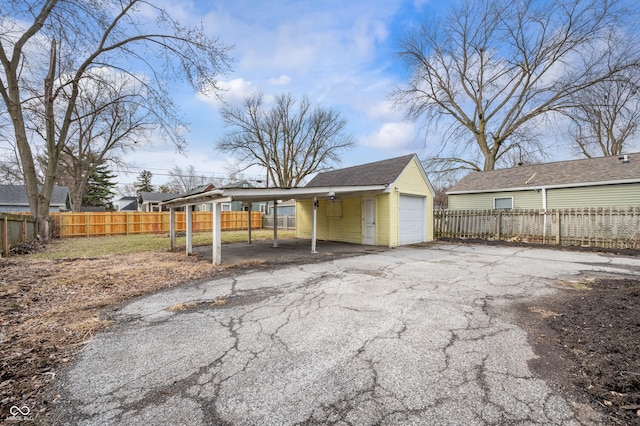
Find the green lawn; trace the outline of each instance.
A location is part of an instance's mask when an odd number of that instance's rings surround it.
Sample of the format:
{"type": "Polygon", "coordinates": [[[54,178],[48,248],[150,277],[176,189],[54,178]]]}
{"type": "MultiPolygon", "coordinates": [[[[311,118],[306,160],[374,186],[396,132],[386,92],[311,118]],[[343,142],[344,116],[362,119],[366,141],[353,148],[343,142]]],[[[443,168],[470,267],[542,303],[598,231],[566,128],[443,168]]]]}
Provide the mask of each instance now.
{"type": "MultiPolygon", "coordinates": [[[[166,234],[146,234],[142,235],[131,235],[100,237],[69,238],[53,240],[49,245],[49,249],[45,252],[32,255],[37,258],[48,259],[83,258],[115,254],[133,253],[165,249],[170,249],[170,237],[166,234]]],[[[242,242],[247,241],[247,230],[242,231],[222,231],[222,243],[242,242]]],[[[193,246],[210,245],[212,241],[212,236],[210,232],[198,233],[193,235],[193,246]]],[[[273,230],[252,230],[252,240],[273,239],[273,230]]],[[[278,238],[295,238],[295,230],[278,230],[278,238]]],[[[186,245],[186,237],[177,237],[175,247],[184,249],[186,245]]]]}

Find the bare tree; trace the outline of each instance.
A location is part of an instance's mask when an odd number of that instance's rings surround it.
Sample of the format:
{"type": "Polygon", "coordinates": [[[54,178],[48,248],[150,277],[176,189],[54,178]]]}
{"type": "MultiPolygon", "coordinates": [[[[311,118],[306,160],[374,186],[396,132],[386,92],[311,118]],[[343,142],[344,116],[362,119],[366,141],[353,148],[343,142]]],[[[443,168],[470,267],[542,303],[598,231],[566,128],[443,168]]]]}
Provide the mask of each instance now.
{"type": "Polygon", "coordinates": [[[640,74],[637,73],[629,78],[604,81],[576,94],[574,98],[574,106],[566,111],[566,115],[571,119],[570,132],[573,138],[574,146],[581,155],[588,158],[596,156],[616,156],[621,155],[637,133],[640,122],[640,74]]]}
{"type": "Polygon", "coordinates": [[[210,183],[210,179],[208,179],[203,175],[197,173],[193,165],[189,165],[183,170],[180,166],[176,165],[169,171],[170,179],[167,183],[166,186],[169,192],[180,193],[186,193],[200,186],[210,183]]]}
{"type": "Polygon", "coordinates": [[[233,129],[216,145],[219,151],[235,154],[246,168],[258,164],[266,169],[268,183],[282,187],[293,187],[299,185],[308,174],[326,169],[333,162],[339,163],[339,154],[353,145],[353,138],[345,132],[346,120],[336,111],[320,107],[312,108],[309,100],[306,96],[297,102],[289,93],[277,96],[272,107],[268,108],[264,105],[263,96],[259,94],[246,98],[243,107],[230,107],[222,109],[222,116],[226,124],[233,129]]]}
{"type": "Polygon", "coordinates": [[[4,0],[0,12],[0,94],[11,120],[14,140],[18,149],[31,212],[37,217],[42,235],[48,214],[50,197],[56,179],[60,153],[66,146],[71,130],[76,105],[81,95],[81,81],[96,68],[110,68],[128,74],[144,88],[144,101],[154,114],[154,122],[180,147],[184,142],[178,112],[169,95],[171,86],[166,82],[184,79],[198,90],[217,91],[216,76],[226,69],[227,48],[218,41],[207,36],[202,28],[187,27],[174,20],[167,11],[146,0],[107,0],[99,2],[88,2],[81,0],[4,0]],[[34,153],[38,135],[30,130],[37,127],[34,121],[45,122],[43,143],[47,158],[43,184],[39,190],[34,153]],[[32,114],[40,114],[36,120],[32,114]]]}
{"type": "Polygon", "coordinates": [[[118,75],[110,78],[104,75],[89,75],[80,86],[80,94],[74,108],[72,122],[66,144],[60,153],[58,172],[58,183],[69,187],[72,197],[74,211],[80,211],[90,177],[101,167],[107,163],[117,164],[121,162],[119,154],[133,148],[139,139],[151,128],[153,121],[152,114],[144,108],[143,95],[141,86],[118,75]]]}
{"type": "Polygon", "coordinates": [[[0,184],[9,184],[14,185],[23,183],[23,174],[17,156],[15,149],[0,147],[0,184]]]}
{"type": "Polygon", "coordinates": [[[623,10],[621,0],[566,0],[544,1],[494,0],[464,0],[450,8],[448,14],[428,20],[420,27],[410,32],[402,44],[401,55],[413,73],[408,83],[394,92],[394,99],[407,108],[410,117],[424,119],[427,130],[443,129],[444,135],[434,160],[440,170],[470,169],[475,170],[492,170],[516,151],[526,161],[535,161],[534,154],[546,150],[536,131],[553,114],[570,107],[575,94],[638,65],[638,43],[628,33],[626,38],[618,36],[633,13],[623,10]]]}

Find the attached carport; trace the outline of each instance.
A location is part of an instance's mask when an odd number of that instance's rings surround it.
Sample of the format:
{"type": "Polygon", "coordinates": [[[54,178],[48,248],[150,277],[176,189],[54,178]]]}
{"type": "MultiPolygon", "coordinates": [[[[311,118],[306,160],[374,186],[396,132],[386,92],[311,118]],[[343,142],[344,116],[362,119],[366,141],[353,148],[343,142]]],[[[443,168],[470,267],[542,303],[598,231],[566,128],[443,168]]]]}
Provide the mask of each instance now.
{"type": "MultiPolygon", "coordinates": [[[[316,254],[317,232],[317,214],[318,200],[340,197],[350,197],[382,194],[390,191],[389,186],[384,184],[375,185],[307,187],[299,188],[226,188],[214,189],[199,193],[182,196],[162,203],[162,205],[168,207],[170,211],[170,226],[171,248],[175,250],[175,211],[179,208],[184,207],[186,212],[186,252],[189,256],[193,251],[193,237],[192,214],[194,205],[211,204],[213,227],[212,260],[214,264],[221,264],[221,204],[236,201],[247,203],[266,201],[289,200],[313,200],[313,215],[311,239],[311,252],[316,254]]],[[[273,247],[278,247],[277,226],[274,227],[273,247]]],[[[274,207],[274,223],[277,223],[277,203],[274,207]]],[[[248,237],[249,243],[251,238],[251,226],[249,222],[248,231],[248,237]]]]}

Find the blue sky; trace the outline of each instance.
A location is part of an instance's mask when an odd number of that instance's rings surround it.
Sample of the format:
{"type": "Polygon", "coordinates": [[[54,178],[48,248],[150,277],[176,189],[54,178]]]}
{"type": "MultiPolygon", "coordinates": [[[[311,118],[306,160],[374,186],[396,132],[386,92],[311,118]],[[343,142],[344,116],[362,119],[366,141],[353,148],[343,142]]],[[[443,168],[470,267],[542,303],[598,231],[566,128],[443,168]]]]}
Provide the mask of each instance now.
{"type": "MultiPolygon", "coordinates": [[[[389,93],[407,78],[407,72],[398,55],[399,41],[405,30],[418,22],[425,13],[437,11],[437,3],[423,0],[291,1],[282,0],[260,1],[243,0],[229,1],[174,1],[166,2],[166,7],[177,19],[194,24],[202,21],[210,35],[219,37],[224,44],[233,45],[231,71],[220,78],[225,103],[235,104],[254,92],[263,92],[267,97],[287,92],[297,97],[307,94],[314,104],[339,110],[348,121],[348,130],[358,143],[342,157],[341,166],[349,166],[425,150],[424,142],[417,136],[416,126],[395,109],[389,99],[389,93]]],[[[226,132],[219,114],[220,100],[193,92],[190,88],[178,85],[172,89],[176,101],[190,126],[186,155],[177,155],[171,145],[160,140],[154,142],[147,148],[126,155],[132,169],[131,174],[120,173],[118,183],[132,183],[140,169],[149,169],[154,175],[153,184],[165,183],[167,171],[177,164],[182,166],[193,165],[197,172],[209,175],[223,176],[228,174],[228,164],[235,162],[232,158],[214,151],[214,142],[226,132]]],[[[258,179],[263,171],[254,167],[245,173],[248,178],[258,179]]]]}

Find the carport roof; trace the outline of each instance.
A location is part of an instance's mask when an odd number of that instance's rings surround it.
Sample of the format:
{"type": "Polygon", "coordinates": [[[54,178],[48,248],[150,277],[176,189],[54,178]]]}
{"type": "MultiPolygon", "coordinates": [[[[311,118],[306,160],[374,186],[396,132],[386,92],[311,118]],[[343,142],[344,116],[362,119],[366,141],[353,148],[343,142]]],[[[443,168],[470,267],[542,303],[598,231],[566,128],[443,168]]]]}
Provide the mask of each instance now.
{"type": "Polygon", "coordinates": [[[299,199],[326,198],[334,196],[339,196],[344,197],[362,195],[381,193],[388,191],[389,185],[385,184],[378,184],[374,185],[354,185],[332,186],[305,187],[285,188],[220,188],[211,190],[196,194],[185,195],[166,201],[160,204],[169,207],[177,207],[207,203],[220,202],[241,201],[246,202],[280,200],[299,199]]]}

